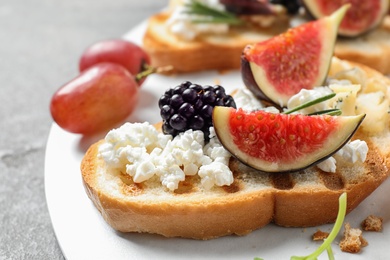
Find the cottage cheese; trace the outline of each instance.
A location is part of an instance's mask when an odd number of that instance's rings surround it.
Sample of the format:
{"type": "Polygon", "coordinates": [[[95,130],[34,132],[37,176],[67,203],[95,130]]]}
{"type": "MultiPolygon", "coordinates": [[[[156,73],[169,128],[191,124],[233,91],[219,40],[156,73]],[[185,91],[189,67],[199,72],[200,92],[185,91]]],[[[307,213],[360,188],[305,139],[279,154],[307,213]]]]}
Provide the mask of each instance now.
{"type": "Polygon", "coordinates": [[[336,172],[336,159],[334,157],[330,157],[325,160],[317,164],[317,167],[323,171],[325,172],[334,173],[336,172]]]}
{"type": "Polygon", "coordinates": [[[323,171],[327,172],[336,173],[336,165],[337,161],[341,161],[352,163],[360,162],[364,162],[366,159],[368,151],[368,147],[366,141],[355,140],[348,143],[338,151],[335,155],[316,165],[323,171]]]}
{"type": "Polygon", "coordinates": [[[153,126],[148,123],[127,123],[119,128],[110,131],[105,138],[105,143],[100,146],[99,151],[100,156],[104,159],[108,167],[123,170],[132,177],[134,182],[138,183],[146,181],[154,176],[158,176],[163,186],[172,191],[178,188],[179,182],[184,180],[186,175],[193,175],[198,174],[201,178],[201,183],[205,189],[209,189],[216,185],[218,186],[229,185],[233,182],[233,175],[228,166],[230,155],[221,145],[215,135],[212,129],[209,143],[205,146],[203,132],[190,130],[184,132],[172,139],[172,137],[158,132],[153,126]]]}

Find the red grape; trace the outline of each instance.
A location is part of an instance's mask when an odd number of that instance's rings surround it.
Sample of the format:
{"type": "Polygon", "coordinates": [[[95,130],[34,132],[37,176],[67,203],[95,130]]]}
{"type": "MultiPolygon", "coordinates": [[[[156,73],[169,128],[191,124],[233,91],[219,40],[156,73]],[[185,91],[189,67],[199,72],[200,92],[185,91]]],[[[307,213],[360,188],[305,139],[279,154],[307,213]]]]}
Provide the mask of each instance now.
{"type": "MultiPolygon", "coordinates": [[[[79,68],[80,72],[98,63],[103,62],[111,62],[119,64],[123,66],[134,76],[146,69],[146,66],[150,65],[150,58],[146,52],[139,46],[132,42],[120,39],[114,39],[112,40],[107,40],[98,42],[92,45],[85,50],[80,59],[79,64],[79,68]]],[[[144,79],[139,81],[139,85],[143,84],[144,79]]]]}
{"type": "Polygon", "coordinates": [[[90,134],[109,129],[124,120],[134,109],[138,99],[139,88],[134,78],[123,66],[113,63],[99,63],[82,72],[80,75],[64,85],[53,95],[50,106],[51,113],[54,120],[59,126],[68,131],[73,133],[90,134]]]}

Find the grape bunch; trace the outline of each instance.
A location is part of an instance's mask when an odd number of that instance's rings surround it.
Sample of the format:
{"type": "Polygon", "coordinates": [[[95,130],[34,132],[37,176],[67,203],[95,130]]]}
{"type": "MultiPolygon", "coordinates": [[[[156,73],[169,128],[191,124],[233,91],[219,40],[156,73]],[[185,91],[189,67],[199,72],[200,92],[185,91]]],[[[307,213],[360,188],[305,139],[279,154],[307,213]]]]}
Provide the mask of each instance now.
{"type": "Polygon", "coordinates": [[[207,85],[203,86],[197,84],[193,84],[189,81],[185,81],[179,85],[166,91],[159,100],[160,113],[163,120],[163,124],[162,129],[165,134],[169,134],[173,136],[190,129],[203,131],[206,141],[210,134],[209,129],[212,125],[212,111],[215,106],[237,107],[232,96],[226,94],[224,88],[219,85],[211,86],[207,85]]]}
{"type": "Polygon", "coordinates": [[[132,42],[120,39],[114,39],[96,42],[85,50],[80,57],[79,66],[80,74],[57,90],[52,97],[50,104],[50,110],[53,120],[62,128],[70,132],[86,135],[96,134],[101,131],[106,131],[123,121],[134,111],[140,94],[139,90],[145,79],[152,72],[150,69],[150,58],[144,49],[132,42]]]}

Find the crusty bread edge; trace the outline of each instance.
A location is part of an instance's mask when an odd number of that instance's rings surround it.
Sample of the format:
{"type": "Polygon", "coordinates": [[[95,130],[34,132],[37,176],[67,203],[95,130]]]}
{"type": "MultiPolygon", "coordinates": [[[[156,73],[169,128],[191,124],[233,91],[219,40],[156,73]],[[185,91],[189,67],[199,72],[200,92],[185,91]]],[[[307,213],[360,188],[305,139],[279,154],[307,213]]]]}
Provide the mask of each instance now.
{"type": "Polygon", "coordinates": [[[350,183],[341,189],[318,190],[314,189],[298,190],[291,191],[287,190],[278,191],[276,194],[275,214],[273,220],[278,225],[289,227],[302,227],[317,226],[323,224],[334,222],[337,216],[338,210],[338,198],[343,192],[347,192],[347,213],[351,212],[355,208],[384,182],[390,174],[390,165],[389,156],[382,153],[377,149],[375,145],[366,138],[360,136],[362,140],[366,140],[369,147],[367,158],[364,164],[365,168],[365,173],[366,179],[358,183],[350,183]]]}

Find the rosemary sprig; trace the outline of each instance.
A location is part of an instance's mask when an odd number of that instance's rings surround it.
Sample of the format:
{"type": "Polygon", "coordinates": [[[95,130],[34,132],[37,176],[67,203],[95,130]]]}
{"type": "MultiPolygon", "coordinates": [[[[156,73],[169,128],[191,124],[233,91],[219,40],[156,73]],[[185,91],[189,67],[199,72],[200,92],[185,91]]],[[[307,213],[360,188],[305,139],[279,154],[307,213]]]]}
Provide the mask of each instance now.
{"type": "Polygon", "coordinates": [[[326,109],[328,110],[323,110],[315,112],[308,114],[309,115],[328,115],[337,116],[342,114],[341,110],[339,109],[326,109]]]}
{"type": "Polygon", "coordinates": [[[244,22],[234,14],[227,11],[218,10],[195,0],[193,0],[186,4],[185,5],[185,13],[194,15],[199,16],[191,19],[191,22],[196,23],[223,23],[233,25],[239,25],[244,22]]]}
{"type": "MultiPolygon", "coordinates": [[[[301,105],[291,109],[284,111],[283,114],[290,114],[292,113],[303,109],[314,105],[319,103],[330,99],[336,96],[336,93],[332,93],[327,95],[302,104],[301,105]]],[[[341,114],[341,111],[339,109],[335,109],[330,111],[324,110],[325,112],[321,111],[315,112],[318,114],[322,114],[337,115],[341,114]]]]}

